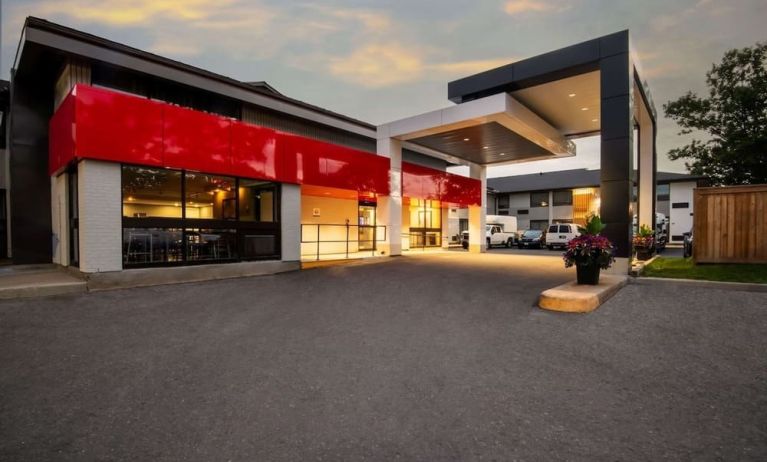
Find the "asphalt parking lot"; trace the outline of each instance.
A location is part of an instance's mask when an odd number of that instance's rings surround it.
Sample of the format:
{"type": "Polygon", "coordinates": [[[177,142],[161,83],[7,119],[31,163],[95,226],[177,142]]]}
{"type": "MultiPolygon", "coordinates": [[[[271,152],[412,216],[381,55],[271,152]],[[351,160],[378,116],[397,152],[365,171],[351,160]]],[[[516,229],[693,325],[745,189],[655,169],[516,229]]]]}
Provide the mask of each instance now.
{"type": "Polygon", "coordinates": [[[572,270],[563,270],[560,256],[508,255],[501,252],[477,255],[456,252],[416,255],[372,263],[315,269],[273,276],[0,302],[0,460],[271,460],[765,460],[767,446],[767,294],[686,287],[629,285],[593,314],[571,315],[541,311],[534,306],[539,291],[573,278],[572,270]]]}

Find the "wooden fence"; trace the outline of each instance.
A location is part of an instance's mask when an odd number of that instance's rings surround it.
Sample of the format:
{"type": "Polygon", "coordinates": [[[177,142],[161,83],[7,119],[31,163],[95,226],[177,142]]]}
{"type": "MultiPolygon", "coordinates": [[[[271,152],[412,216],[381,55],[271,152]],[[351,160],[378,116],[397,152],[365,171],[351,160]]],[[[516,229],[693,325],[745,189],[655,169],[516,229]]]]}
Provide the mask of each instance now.
{"type": "Polygon", "coordinates": [[[695,188],[694,196],[694,235],[693,256],[695,263],[767,263],[767,185],[695,188]]]}

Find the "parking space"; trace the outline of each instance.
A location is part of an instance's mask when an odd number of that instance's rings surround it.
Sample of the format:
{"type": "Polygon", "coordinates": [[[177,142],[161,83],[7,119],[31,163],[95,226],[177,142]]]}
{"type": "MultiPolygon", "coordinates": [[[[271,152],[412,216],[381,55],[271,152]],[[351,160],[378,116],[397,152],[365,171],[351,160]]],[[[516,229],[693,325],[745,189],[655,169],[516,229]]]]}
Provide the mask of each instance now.
{"type": "Polygon", "coordinates": [[[685,303],[680,305],[676,288],[630,285],[591,315],[543,312],[534,306],[539,291],[573,278],[556,252],[509,250],[478,254],[439,252],[261,277],[0,302],[0,459],[5,460],[561,460],[757,459],[767,451],[766,363],[767,294],[685,288],[685,303]]]}

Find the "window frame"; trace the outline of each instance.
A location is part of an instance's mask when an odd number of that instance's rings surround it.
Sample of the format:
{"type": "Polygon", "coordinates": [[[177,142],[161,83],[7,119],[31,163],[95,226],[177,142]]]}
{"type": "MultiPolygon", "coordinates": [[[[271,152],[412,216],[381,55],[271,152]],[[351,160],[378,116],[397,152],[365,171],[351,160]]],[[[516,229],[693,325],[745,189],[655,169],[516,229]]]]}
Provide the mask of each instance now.
{"type": "Polygon", "coordinates": [[[281,260],[281,183],[273,182],[273,222],[240,221],[239,198],[239,183],[241,179],[250,180],[253,179],[214,174],[209,175],[234,178],[235,213],[236,219],[186,218],[186,169],[168,169],[181,173],[181,202],[182,213],[181,217],[133,217],[125,216],[123,210],[125,200],[122,180],[125,167],[136,167],[159,170],[163,168],[124,163],[120,164],[121,172],[120,198],[121,202],[121,247],[124,242],[126,229],[181,229],[182,260],[144,263],[126,263],[125,248],[121,248],[121,263],[123,269],[203,265],[208,264],[220,264],[247,261],[281,260]],[[236,238],[236,246],[234,258],[211,260],[188,260],[187,240],[190,230],[205,229],[220,231],[234,230],[236,238]],[[247,232],[259,232],[274,237],[274,254],[243,257],[247,232]]]}
{"type": "Polygon", "coordinates": [[[530,192],[530,208],[546,208],[550,206],[549,201],[549,192],[547,191],[543,192],[540,191],[536,192],[530,192]],[[540,201],[536,202],[534,200],[534,195],[545,195],[545,200],[540,201]],[[544,203],[546,205],[540,205],[544,203]]]}

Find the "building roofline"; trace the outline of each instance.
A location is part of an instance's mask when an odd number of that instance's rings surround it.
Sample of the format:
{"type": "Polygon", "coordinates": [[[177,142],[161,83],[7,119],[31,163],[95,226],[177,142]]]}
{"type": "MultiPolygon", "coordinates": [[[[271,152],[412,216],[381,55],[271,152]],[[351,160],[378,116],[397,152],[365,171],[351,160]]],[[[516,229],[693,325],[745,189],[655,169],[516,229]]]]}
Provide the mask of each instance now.
{"type": "MultiPolygon", "coordinates": [[[[108,39],[35,17],[31,16],[26,18],[14,65],[17,66],[24,40],[31,40],[28,36],[28,29],[35,29],[71,39],[130,56],[167,67],[203,78],[209,81],[227,85],[254,94],[274,100],[277,106],[287,104],[355,125],[364,131],[370,131],[370,136],[375,137],[375,125],[292,98],[283,95],[264,82],[264,85],[244,82],[200,68],[123,44],[108,39]]],[[[92,56],[84,55],[84,57],[99,60],[99,56],[92,56]]],[[[220,93],[214,89],[202,87],[203,89],[220,93]]]]}

